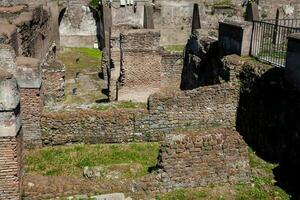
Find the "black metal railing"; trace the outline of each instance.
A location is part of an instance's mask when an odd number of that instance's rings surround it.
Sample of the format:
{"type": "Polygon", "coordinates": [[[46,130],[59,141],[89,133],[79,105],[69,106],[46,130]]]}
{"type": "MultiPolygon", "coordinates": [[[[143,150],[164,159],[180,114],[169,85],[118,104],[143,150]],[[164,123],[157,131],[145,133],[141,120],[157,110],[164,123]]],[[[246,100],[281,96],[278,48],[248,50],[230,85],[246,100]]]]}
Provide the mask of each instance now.
{"type": "Polygon", "coordinates": [[[270,19],[272,20],[253,21],[253,28],[251,46],[251,56],[255,57],[260,60],[268,63],[278,67],[285,67],[285,63],[287,47],[287,38],[290,34],[300,32],[300,19],[284,19],[274,20],[270,19]]]}

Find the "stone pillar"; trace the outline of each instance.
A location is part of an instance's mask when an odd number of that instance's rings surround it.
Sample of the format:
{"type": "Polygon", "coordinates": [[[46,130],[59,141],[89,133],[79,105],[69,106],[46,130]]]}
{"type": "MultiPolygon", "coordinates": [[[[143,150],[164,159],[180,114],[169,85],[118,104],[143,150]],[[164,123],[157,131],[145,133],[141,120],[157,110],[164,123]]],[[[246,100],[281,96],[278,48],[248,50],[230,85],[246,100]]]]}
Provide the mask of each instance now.
{"type": "Polygon", "coordinates": [[[194,30],[202,28],[201,27],[199,12],[199,9],[198,4],[194,4],[193,14],[192,25],[192,34],[194,30]]]}
{"type": "Polygon", "coordinates": [[[253,27],[252,23],[248,22],[223,21],[225,22],[219,22],[219,43],[220,47],[224,50],[225,54],[237,54],[241,56],[248,56],[250,53],[251,42],[252,32],[252,27],[253,27]]]}
{"type": "Polygon", "coordinates": [[[20,106],[20,100],[19,91],[16,79],[11,74],[6,71],[0,69],[0,199],[21,199],[21,191],[23,171],[23,166],[22,162],[23,158],[23,138],[21,129],[20,106]]]}
{"type": "Polygon", "coordinates": [[[288,44],[286,60],[286,64],[285,77],[286,81],[292,85],[296,90],[300,92],[300,64],[299,60],[300,54],[300,33],[294,33],[296,34],[291,34],[288,38],[288,44]]]}
{"type": "Polygon", "coordinates": [[[17,67],[15,75],[17,79],[18,83],[20,87],[21,99],[21,110],[23,122],[24,141],[26,147],[37,146],[41,146],[41,130],[40,121],[42,110],[43,105],[41,87],[41,78],[42,80],[40,65],[39,60],[33,58],[25,57],[17,57],[16,62],[17,67]]]}
{"type": "Polygon", "coordinates": [[[153,13],[153,6],[151,5],[145,5],[144,8],[144,28],[147,29],[154,29],[153,13]]]}
{"type": "Polygon", "coordinates": [[[257,3],[253,2],[249,4],[248,3],[246,10],[246,16],[245,20],[248,21],[259,21],[259,11],[257,3]]]}

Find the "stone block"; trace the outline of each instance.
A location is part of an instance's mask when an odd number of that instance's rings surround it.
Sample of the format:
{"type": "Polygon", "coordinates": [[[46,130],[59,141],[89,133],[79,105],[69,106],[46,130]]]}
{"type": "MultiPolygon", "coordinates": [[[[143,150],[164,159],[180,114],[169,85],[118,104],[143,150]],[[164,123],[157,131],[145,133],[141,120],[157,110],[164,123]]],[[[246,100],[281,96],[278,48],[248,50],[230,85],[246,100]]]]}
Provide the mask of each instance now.
{"type": "Polygon", "coordinates": [[[144,28],[147,29],[154,29],[153,13],[153,6],[151,5],[145,5],[144,8],[144,28]]]}
{"type": "Polygon", "coordinates": [[[5,111],[9,111],[15,109],[18,105],[20,100],[19,93],[19,92],[16,79],[13,76],[13,75],[5,71],[0,69],[0,110],[5,111]]]}
{"type": "Polygon", "coordinates": [[[248,22],[247,22],[225,21],[223,22],[219,22],[219,44],[221,48],[225,51],[225,54],[237,54],[241,56],[248,56],[250,53],[251,40],[252,32],[252,23],[248,22]]]}
{"type": "Polygon", "coordinates": [[[6,112],[0,112],[0,137],[15,137],[19,131],[21,127],[21,119],[19,113],[14,111],[8,111],[6,112]]]}
{"type": "Polygon", "coordinates": [[[296,34],[291,34],[288,38],[288,44],[286,60],[286,64],[285,77],[286,81],[290,83],[297,91],[300,91],[300,64],[299,60],[300,54],[300,33],[294,33],[296,34]]]}
{"type": "Polygon", "coordinates": [[[19,86],[22,88],[40,88],[41,84],[41,70],[39,60],[37,59],[26,57],[17,57],[16,61],[17,69],[15,75],[18,81],[19,86]]]}

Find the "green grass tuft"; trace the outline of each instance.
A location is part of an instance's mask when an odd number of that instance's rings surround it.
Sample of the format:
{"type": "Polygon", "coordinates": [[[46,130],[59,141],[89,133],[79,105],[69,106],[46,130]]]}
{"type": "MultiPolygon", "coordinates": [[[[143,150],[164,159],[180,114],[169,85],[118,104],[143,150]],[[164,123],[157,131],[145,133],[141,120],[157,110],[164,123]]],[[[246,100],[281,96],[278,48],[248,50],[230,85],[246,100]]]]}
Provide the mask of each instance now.
{"type": "Polygon", "coordinates": [[[165,50],[172,52],[183,52],[185,47],[185,45],[179,45],[181,44],[177,45],[169,45],[164,47],[165,50]]]}
{"type": "Polygon", "coordinates": [[[104,111],[118,109],[135,109],[139,108],[141,109],[145,109],[147,108],[147,104],[145,103],[138,103],[130,101],[122,101],[113,103],[105,104],[101,104],[93,106],[92,109],[99,111],[104,111]]]}

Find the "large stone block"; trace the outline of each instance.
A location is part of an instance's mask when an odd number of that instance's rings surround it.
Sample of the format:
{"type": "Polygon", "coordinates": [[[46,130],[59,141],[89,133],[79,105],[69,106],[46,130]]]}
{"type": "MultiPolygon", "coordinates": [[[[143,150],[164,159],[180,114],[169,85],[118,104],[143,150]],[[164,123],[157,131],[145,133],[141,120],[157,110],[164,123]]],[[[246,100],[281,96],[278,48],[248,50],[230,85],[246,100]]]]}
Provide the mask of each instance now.
{"type": "Polygon", "coordinates": [[[248,22],[223,21],[225,22],[219,22],[219,44],[224,50],[226,54],[237,54],[241,56],[247,56],[250,54],[250,50],[252,31],[252,23],[248,22]]]}
{"type": "Polygon", "coordinates": [[[4,111],[11,110],[15,109],[18,105],[20,100],[19,93],[19,92],[16,79],[13,76],[13,75],[5,71],[0,69],[0,110],[4,111]]]}
{"type": "Polygon", "coordinates": [[[22,88],[40,88],[41,84],[41,80],[42,78],[40,64],[38,59],[31,58],[25,57],[17,57],[16,62],[17,67],[16,74],[15,74],[18,81],[19,86],[22,88]]]}

